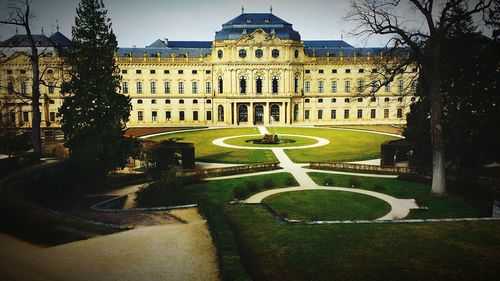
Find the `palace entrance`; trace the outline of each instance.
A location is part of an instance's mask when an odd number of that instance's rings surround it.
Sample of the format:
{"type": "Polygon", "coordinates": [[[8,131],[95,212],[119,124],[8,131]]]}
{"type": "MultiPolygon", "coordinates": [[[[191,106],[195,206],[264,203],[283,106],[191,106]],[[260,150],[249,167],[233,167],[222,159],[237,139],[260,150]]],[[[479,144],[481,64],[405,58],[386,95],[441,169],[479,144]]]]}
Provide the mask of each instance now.
{"type": "Polygon", "coordinates": [[[255,123],[256,125],[263,124],[264,116],[264,109],[262,105],[257,105],[256,107],[255,105],[254,117],[255,123]]]}

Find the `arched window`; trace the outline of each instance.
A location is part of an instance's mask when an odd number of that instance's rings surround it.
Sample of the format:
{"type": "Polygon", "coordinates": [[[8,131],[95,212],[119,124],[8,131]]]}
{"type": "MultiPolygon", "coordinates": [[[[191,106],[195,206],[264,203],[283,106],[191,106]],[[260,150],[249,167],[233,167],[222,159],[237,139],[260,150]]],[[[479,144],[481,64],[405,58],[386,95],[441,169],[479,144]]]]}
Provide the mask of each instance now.
{"type": "Polygon", "coordinates": [[[299,108],[298,104],[295,104],[294,107],[294,120],[295,122],[298,121],[299,109],[299,108]]]}
{"type": "Polygon", "coordinates": [[[386,97],[385,99],[384,97],[384,102],[389,102],[390,100],[390,98],[386,97]]]}
{"type": "Polygon", "coordinates": [[[166,99],[165,102],[165,104],[170,104],[171,103],[170,99],[166,99]]]}
{"type": "Polygon", "coordinates": [[[221,94],[223,93],[223,80],[221,76],[219,76],[218,79],[218,93],[221,94]]]}
{"type": "Polygon", "coordinates": [[[206,101],[207,104],[211,104],[212,102],[213,101],[209,99],[207,100],[206,101]]]}
{"type": "Polygon", "coordinates": [[[139,99],[138,101],[137,99],[137,104],[143,104],[143,100],[139,99]]]}
{"type": "Polygon", "coordinates": [[[255,53],[256,58],[260,58],[263,56],[263,52],[262,49],[257,49],[255,52],[255,53]]]}
{"type": "Polygon", "coordinates": [[[239,57],[241,58],[245,58],[247,54],[246,50],[244,49],[240,49],[239,52],[239,57]]]}
{"type": "Polygon", "coordinates": [[[248,107],[245,105],[240,105],[238,108],[238,122],[247,122],[248,120],[248,107]]]}
{"type": "Polygon", "coordinates": [[[198,104],[198,100],[196,99],[194,99],[193,102],[193,104],[198,104]]]}
{"type": "Polygon", "coordinates": [[[296,60],[299,56],[299,50],[296,49],[294,53],[295,55],[296,60]]]}
{"type": "MultiPolygon", "coordinates": [[[[298,83],[299,83],[298,79],[298,75],[295,75],[294,80],[294,93],[298,93],[298,87],[299,87],[298,83]]],[[[296,52],[298,52],[297,49],[296,52]]]]}
{"type": "Polygon", "coordinates": [[[219,122],[223,122],[224,120],[224,107],[221,105],[219,105],[218,108],[218,120],[219,122]]]}
{"type": "Polygon", "coordinates": [[[220,60],[223,56],[223,51],[222,50],[218,50],[217,55],[220,60]]]}
{"type": "Polygon", "coordinates": [[[184,100],[182,99],[180,99],[179,102],[179,104],[184,104],[184,100]]]}
{"type": "Polygon", "coordinates": [[[152,104],[156,104],[156,102],[157,104],[156,99],[152,99],[151,102],[152,104]]]}
{"type": "Polygon", "coordinates": [[[279,56],[279,50],[277,49],[273,49],[272,52],[272,57],[274,58],[278,58],[279,56]]]}
{"type": "Polygon", "coordinates": [[[272,79],[272,93],[278,93],[278,79],[275,75],[272,79]]]}
{"type": "Polygon", "coordinates": [[[280,116],[280,109],[278,105],[275,104],[271,106],[271,121],[279,121],[280,117],[279,114],[280,116]]]}
{"type": "Polygon", "coordinates": [[[262,79],[259,75],[256,79],[256,92],[257,94],[261,94],[262,92],[262,79]]]}
{"type": "Polygon", "coordinates": [[[241,78],[240,76],[240,92],[241,94],[245,94],[246,92],[246,77],[242,76],[241,78]]]}

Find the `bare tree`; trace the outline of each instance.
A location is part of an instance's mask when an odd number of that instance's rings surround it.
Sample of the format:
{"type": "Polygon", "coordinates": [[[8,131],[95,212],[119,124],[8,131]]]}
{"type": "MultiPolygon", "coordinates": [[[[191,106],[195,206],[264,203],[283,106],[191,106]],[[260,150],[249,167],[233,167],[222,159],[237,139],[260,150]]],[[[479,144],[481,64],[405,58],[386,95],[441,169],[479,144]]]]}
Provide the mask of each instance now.
{"type": "Polygon", "coordinates": [[[39,106],[40,106],[40,77],[39,62],[40,54],[30,28],[30,20],[32,17],[32,13],[30,8],[31,2],[30,0],[19,0],[15,1],[9,1],[7,9],[9,13],[8,17],[5,19],[0,19],[1,24],[20,26],[24,28],[26,33],[27,39],[29,40],[31,52],[27,55],[30,59],[32,71],[32,89],[30,98],[32,113],[32,122],[31,126],[32,134],[32,143],[35,157],[39,159],[41,155],[42,144],[41,143],[41,114],[39,106]]]}
{"type": "Polygon", "coordinates": [[[358,36],[389,35],[393,36],[388,45],[392,44],[409,49],[411,60],[401,60],[401,64],[394,68],[396,72],[408,64],[415,64],[420,70],[420,74],[426,82],[424,86],[430,101],[430,114],[432,153],[432,168],[433,172],[432,187],[432,192],[441,195],[446,193],[445,160],[445,152],[442,121],[442,94],[440,90],[440,57],[442,37],[451,26],[441,23],[448,15],[451,10],[458,6],[466,7],[466,13],[462,16],[468,16],[485,11],[490,7],[492,0],[479,0],[470,6],[467,0],[450,0],[446,1],[422,0],[388,0],[384,1],[374,0],[357,0],[351,2],[351,9],[346,18],[357,23],[354,34],[358,36]],[[406,17],[400,12],[405,9],[409,9],[424,21],[419,25],[413,20],[406,17]]]}

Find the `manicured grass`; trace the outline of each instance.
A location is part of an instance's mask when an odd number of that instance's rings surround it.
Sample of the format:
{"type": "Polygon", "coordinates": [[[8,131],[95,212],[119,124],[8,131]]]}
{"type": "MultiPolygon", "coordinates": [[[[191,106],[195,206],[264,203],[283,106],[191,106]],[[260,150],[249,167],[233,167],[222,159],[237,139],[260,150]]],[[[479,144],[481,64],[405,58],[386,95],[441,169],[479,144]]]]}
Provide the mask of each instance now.
{"type": "Polygon", "coordinates": [[[291,147],[311,145],[317,143],[317,140],[309,138],[304,137],[286,136],[280,136],[280,139],[288,140],[292,140],[296,142],[277,144],[257,144],[250,142],[246,142],[250,140],[262,139],[262,136],[249,136],[247,137],[243,137],[231,139],[226,140],[225,143],[233,145],[253,147],[264,147],[268,148],[279,147],[291,147]]]}
{"type": "Polygon", "coordinates": [[[380,158],[380,145],[387,141],[397,139],[394,137],[366,132],[349,131],[320,128],[273,128],[268,130],[273,130],[280,134],[292,134],[313,136],[325,138],[331,142],[328,145],[315,148],[295,150],[285,150],[288,156],[295,162],[326,161],[354,161],[380,158]]]}
{"type": "Polygon", "coordinates": [[[497,280],[500,273],[498,262],[500,258],[500,222],[467,222],[404,224],[374,224],[296,225],[290,226],[278,224],[266,210],[259,206],[249,205],[231,205],[225,207],[225,213],[235,230],[246,270],[251,273],[253,280],[392,280],[497,280]]]}
{"type": "Polygon", "coordinates": [[[388,213],[391,209],[389,204],[379,199],[367,195],[340,191],[316,191],[300,191],[278,194],[265,198],[264,202],[274,209],[280,215],[288,218],[308,221],[323,220],[343,220],[366,219],[372,220],[383,216],[388,213]]]}
{"type": "Polygon", "coordinates": [[[212,141],[219,138],[230,136],[253,134],[259,134],[258,130],[255,128],[233,128],[231,129],[219,129],[203,130],[191,132],[182,132],[154,137],[150,139],[158,141],[165,140],[172,138],[180,138],[184,142],[190,142],[194,143],[196,160],[204,162],[233,163],[250,163],[273,162],[278,161],[270,150],[250,150],[226,148],[214,145],[212,141]]]}
{"type": "Polygon", "coordinates": [[[402,199],[416,199],[418,204],[428,207],[427,210],[420,209],[416,210],[411,210],[408,219],[413,218],[453,218],[474,217],[487,216],[492,214],[482,214],[462,199],[458,197],[450,195],[444,196],[437,196],[430,193],[431,188],[430,185],[394,179],[353,176],[322,173],[316,172],[308,173],[314,181],[320,185],[325,185],[325,181],[329,181],[329,186],[350,187],[353,180],[357,183],[355,187],[379,192],[402,199]]]}

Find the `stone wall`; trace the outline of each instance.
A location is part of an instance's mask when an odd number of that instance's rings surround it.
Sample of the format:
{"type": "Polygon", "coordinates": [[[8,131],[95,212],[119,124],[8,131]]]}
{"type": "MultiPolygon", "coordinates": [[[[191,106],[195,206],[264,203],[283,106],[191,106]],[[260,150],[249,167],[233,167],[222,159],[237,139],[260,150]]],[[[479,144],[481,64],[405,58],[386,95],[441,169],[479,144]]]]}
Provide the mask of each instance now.
{"type": "Polygon", "coordinates": [[[350,170],[371,172],[378,173],[401,174],[418,174],[427,173],[426,169],[409,167],[397,167],[383,166],[371,165],[359,164],[336,162],[310,162],[310,169],[329,170],[350,170]]]}

